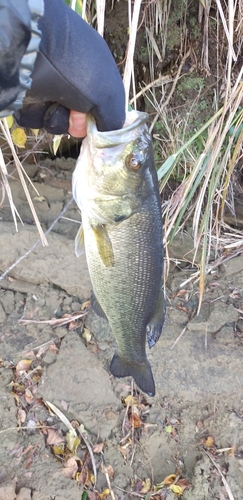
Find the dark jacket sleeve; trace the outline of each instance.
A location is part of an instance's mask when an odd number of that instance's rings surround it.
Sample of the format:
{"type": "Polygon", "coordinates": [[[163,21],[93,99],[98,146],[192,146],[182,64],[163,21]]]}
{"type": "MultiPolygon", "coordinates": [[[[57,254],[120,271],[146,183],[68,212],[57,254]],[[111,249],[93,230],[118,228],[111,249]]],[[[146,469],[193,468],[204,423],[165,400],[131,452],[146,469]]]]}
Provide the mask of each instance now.
{"type": "Polygon", "coordinates": [[[58,133],[64,132],[63,127],[67,129],[69,112],[67,110],[71,109],[82,112],[91,112],[96,120],[98,129],[102,131],[122,128],[125,118],[125,100],[123,84],[115,62],[106,43],[98,33],[60,0],[44,0],[44,15],[39,19],[38,26],[42,34],[39,50],[33,72],[31,89],[27,91],[23,107],[16,114],[17,121],[22,125],[37,128],[43,125],[43,121],[50,119],[60,125],[58,133]]]}
{"type": "Polygon", "coordinates": [[[9,104],[15,100],[20,91],[19,70],[22,59],[25,53],[31,37],[31,20],[30,11],[28,7],[27,1],[23,0],[14,3],[8,0],[0,0],[0,110],[7,108],[9,104]]]}

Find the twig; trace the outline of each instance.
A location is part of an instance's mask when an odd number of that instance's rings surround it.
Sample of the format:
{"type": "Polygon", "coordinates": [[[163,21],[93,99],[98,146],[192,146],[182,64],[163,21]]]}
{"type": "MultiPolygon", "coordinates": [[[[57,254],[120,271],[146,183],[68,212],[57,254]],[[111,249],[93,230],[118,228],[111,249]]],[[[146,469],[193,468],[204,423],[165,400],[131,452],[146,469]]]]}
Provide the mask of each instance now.
{"type": "Polygon", "coordinates": [[[28,430],[32,431],[46,428],[50,429],[51,428],[55,428],[55,426],[43,425],[37,425],[34,427],[23,426],[19,427],[11,427],[6,429],[0,430],[0,434],[10,431],[15,430],[19,431],[20,430],[28,430]]]}
{"type": "MultiPolygon", "coordinates": [[[[96,485],[97,479],[97,473],[95,461],[93,453],[92,448],[88,440],[85,435],[86,431],[81,430],[85,427],[81,424],[77,429],[78,432],[85,443],[86,446],[89,452],[92,464],[94,475],[94,486],[96,485]]],[[[115,498],[114,500],[116,500],[115,498]]],[[[101,453],[102,455],[102,452],[101,453]]]]}
{"type": "Polygon", "coordinates": [[[105,453],[101,452],[102,462],[102,471],[104,474],[106,478],[107,484],[110,491],[110,495],[112,499],[112,500],[116,500],[116,498],[113,490],[112,489],[110,480],[107,468],[105,463],[104,454],[105,453]]]}
{"type": "MultiPolygon", "coordinates": [[[[41,243],[41,239],[39,239],[29,250],[12,264],[0,277],[0,281],[4,279],[8,274],[13,269],[25,258],[41,243]]],[[[43,234],[46,236],[50,233],[56,224],[60,219],[66,212],[73,201],[72,197],[67,204],[65,206],[59,215],[53,222],[46,232],[43,234]]]]}
{"type": "Polygon", "coordinates": [[[82,317],[86,315],[88,311],[85,311],[81,313],[73,313],[73,314],[63,318],[53,318],[49,320],[40,320],[24,319],[24,318],[19,320],[19,323],[21,323],[25,325],[34,323],[35,324],[48,324],[52,326],[63,326],[82,317]]]}
{"type": "Polygon", "coordinates": [[[234,500],[234,497],[228,484],[220,468],[213,458],[210,453],[205,450],[203,450],[204,452],[212,462],[214,466],[215,466],[218,471],[220,475],[225,488],[229,498],[229,500],[234,500]]]}
{"type": "Polygon", "coordinates": [[[185,332],[187,328],[188,327],[184,327],[184,329],[182,331],[171,346],[170,349],[171,351],[179,341],[185,332]]]}
{"type": "Polygon", "coordinates": [[[5,197],[5,187],[3,182],[1,181],[0,181],[2,189],[2,198],[0,202],[0,208],[2,208],[5,197]]]}

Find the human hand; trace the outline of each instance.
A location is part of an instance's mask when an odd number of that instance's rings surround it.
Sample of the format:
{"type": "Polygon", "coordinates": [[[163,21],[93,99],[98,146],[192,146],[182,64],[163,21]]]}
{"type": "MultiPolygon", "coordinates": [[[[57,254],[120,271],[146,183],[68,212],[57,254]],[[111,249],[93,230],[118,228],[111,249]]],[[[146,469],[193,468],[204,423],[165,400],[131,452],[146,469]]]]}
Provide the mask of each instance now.
{"type": "MultiPolygon", "coordinates": [[[[21,86],[21,92],[16,96],[19,89],[18,85],[12,89],[12,80],[8,80],[6,84],[7,89],[4,95],[1,87],[5,82],[4,51],[0,48],[0,90],[1,103],[0,104],[0,116],[6,116],[5,110],[9,105],[9,114],[14,111],[17,123],[21,126],[29,128],[44,128],[49,132],[55,134],[61,134],[68,131],[78,137],[83,134],[73,121],[71,110],[78,113],[91,113],[95,118],[98,130],[103,131],[113,130],[122,128],[125,118],[125,96],[123,84],[114,60],[106,43],[99,34],[65,4],[59,0],[42,0],[44,7],[44,14],[40,13],[35,29],[32,33],[36,35],[36,29],[41,36],[41,40],[33,71],[29,71],[32,77],[25,81],[27,66],[21,75],[24,56],[19,67],[22,52],[16,58],[16,51],[12,49],[12,32],[17,33],[16,38],[19,45],[19,32],[16,28],[18,22],[22,19],[20,13],[18,20],[14,19],[10,0],[0,0],[0,7],[2,1],[10,4],[9,22],[12,21],[12,31],[6,26],[4,35],[10,45],[10,54],[13,58],[16,71],[16,81],[25,82],[25,89],[29,88],[23,100],[24,93],[21,86]]],[[[29,64],[32,46],[30,41],[29,53],[25,63],[29,64]]],[[[25,3],[19,5],[20,12],[25,3]]]]}

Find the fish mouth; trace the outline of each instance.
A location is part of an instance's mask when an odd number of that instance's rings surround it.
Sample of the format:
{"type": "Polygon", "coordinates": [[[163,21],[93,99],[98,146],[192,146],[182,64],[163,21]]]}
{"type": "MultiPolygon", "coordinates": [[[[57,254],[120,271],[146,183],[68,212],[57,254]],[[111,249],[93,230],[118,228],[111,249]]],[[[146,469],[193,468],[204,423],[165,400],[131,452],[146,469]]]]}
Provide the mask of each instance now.
{"type": "Polygon", "coordinates": [[[126,143],[130,142],[135,139],[141,135],[141,127],[145,127],[148,118],[148,114],[144,112],[140,112],[134,110],[126,112],[126,120],[124,125],[122,129],[111,131],[101,132],[97,130],[96,123],[91,115],[88,116],[87,125],[88,134],[90,145],[96,148],[104,148],[117,146],[126,143]]]}

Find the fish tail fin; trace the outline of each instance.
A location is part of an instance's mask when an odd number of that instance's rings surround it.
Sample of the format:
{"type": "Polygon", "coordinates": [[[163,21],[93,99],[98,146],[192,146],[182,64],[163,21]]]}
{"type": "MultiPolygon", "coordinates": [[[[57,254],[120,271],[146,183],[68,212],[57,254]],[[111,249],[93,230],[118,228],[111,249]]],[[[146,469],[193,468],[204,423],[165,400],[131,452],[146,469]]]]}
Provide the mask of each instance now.
{"type": "Polygon", "coordinates": [[[150,396],[155,396],[155,385],[153,376],[151,368],[149,363],[147,359],[140,363],[128,363],[125,359],[121,358],[117,352],[113,357],[110,366],[110,370],[111,374],[118,378],[122,378],[128,376],[132,376],[139,388],[150,396]]]}

